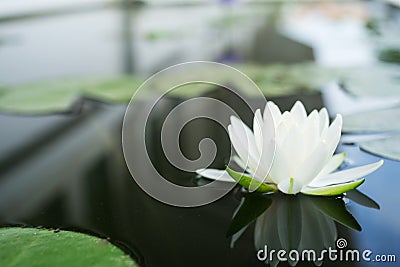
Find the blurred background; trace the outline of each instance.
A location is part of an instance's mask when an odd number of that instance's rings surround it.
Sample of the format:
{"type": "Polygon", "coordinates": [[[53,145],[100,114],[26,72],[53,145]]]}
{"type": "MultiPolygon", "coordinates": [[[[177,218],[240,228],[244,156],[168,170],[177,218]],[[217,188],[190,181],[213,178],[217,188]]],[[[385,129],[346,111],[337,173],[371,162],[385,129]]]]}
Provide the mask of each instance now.
{"type": "MultiPolygon", "coordinates": [[[[168,259],[176,266],[185,266],[196,256],[193,247],[206,250],[208,257],[198,258],[200,267],[211,259],[219,266],[229,262],[231,267],[257,263],[252,250],[243,245],[233,251],[223,233],[239,200],[234,196],[229,196],[212,205],[194,210],[183,210],[161,204],[143,193],[130,177],[123,158],[121,144],[122,120],[127,103],[140,84],[151,75],[174,64],[198,60],[221,62],[236,67],[255,81],[267,99],[273,100],[285,111],[299,98],[309,111],[326,105],[332,116],[338,113],[345,115],[344,131],[352,134],[345,145],[357,144],[368,153],[358,150],[358,146],[349,146],[353,158],[347,164],[363,164],[377,156],[389,158],[385,176],[397,176],[400,144],[398,116],[400,112],[400,0],[346,1],[306,0],[302,1],[232,0],[160,0],[144,1],[122,0],[53,1],[45,0],[2,0],[0,6],[0,224],[6,225],[44,226],[50,228],[76,229],[110,237],[140,264],[148,266],[162,266],[168,259]],[[163,254],[153,252],[151,241],[160,237],[165,241],[163,254]],[[359,133],[380,134],[378,138],[359,139],[359,133]],[[212,231],[207,226],[211,219],[221,223],[212,231]],[[152,229],[169,228],[172,234],[152,229]],[[238,258],[237,250],[249,256],[238,258]],[[382,141],[381,134],[393,134],[382,141]],[[212,238],[215,245],[207,246],[212,238]],[[174,258],[178,250],[181,256],[174,258]]],[[[174,182],[193,186],[197,183],[193,173],[182,172],[169,165],[159,146],[159,130],[168,111],[191,96],[204,95],[223,100],[234,106],[239,101],[220,88],[203,88],[197,92],[183,90],[165,98],[157,107],[151,121],[150,154],[159,171],[174,182]]],[[[374,191],[388,208],[382,210],[383,223],[368,218],[369,212],[357,214],[372,225],[366,233],[377,233],[378,229],[386,228],[381,237],[382,242],[370,243],[374,237],[364,234],[348,239],[355,244],[368,244],[377,248],[398,247],[400,218],[393,212],[399,199],[396,194],[385,194],[379,183],[372,183],[367,191],[374,191]]],[[[190,158],[198,157],[197,142],[206,136],[219,141],[218,156],[213,164],[220,168],[229,158],[229,137],[215,125],[196,122],[181,135],[182,151],[190,158]]],[[[247,123],[251,123],[252,113],[239,105],[235,108],[247,123]]],[[[248,95],[255,106],[260,102],[248,95]]]]}
{"type": "Polygon", "coordinates": [[[231,62],[276,63],[291,63],[307,61],[314,61],[323,66],[335,67],[373,65],[382,60],[384,50],[398,48],[398,38],[399,18],[397,1],[250,1],[243,0],[199,1],[104,1],[99,0],[58,2],[39,0],[24,1],[2,1],[0,8],[0,80],[5,86],[58,78],[136,74],[146,77],[158,70],[176,63],[195,60],[205,60],[231,62]]]}

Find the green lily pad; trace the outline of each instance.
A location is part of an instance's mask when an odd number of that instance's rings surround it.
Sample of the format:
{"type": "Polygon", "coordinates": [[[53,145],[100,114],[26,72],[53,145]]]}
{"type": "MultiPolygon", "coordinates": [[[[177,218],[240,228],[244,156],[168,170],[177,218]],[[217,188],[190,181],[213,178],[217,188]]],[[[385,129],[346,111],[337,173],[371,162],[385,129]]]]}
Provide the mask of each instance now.
{"type": "Polygon", "coordinates": [[[398,90],[400,83],[399,77],[400,69],[397,65],[385,64],[377,64],[374,66],[351,68],[343,69],[341,72],[341,81],[344,85],[347,90],[354,95],[359,96],[370,96],[383,97],[400,96],[399,90],[398,90]]]}
{"type": "Polygon", "coordinates": [[[400,161],[400,135],[394,135],[396,136],[391,136],[374,140],[364,141],[358,143],[361,149],[370,153],[383,157],[391,159],[400,161]]]}
{"type": "Polygon", "coordinates": [[[372,111],[349,115],[345,116],[343,120],[343,131],[353,133],[367,133],[392,132],[392,134],[385,137],[377,137],[376,139],[368,140],[361,140],[356,143],[365,151],[383,157],[395,160],[400,160],[400,136],[398,133],[400,130],[400,125],[397,118],[400,116],[400,107],[395,108],[372,111]]]}
{"type": "Polygon", "coordinates": [[[217,88],[220,88],[216,85],[213,85],[205,83],[197,82],[199,83],[184,84],[186,85],[179,86],[168,92],[167,96],[173,97],[182,98],[186,99],[203,95],[217,88]]]}
{"type": "Polygon", "coordinates": [[[51,82],[46,84],[35,84],[24,86],[3,89],[0,95],[0,110],[8,113],[27,114],[25,113],[32,114],[54,112],[63,112],[70,108],[75,101],[79,96],[78,91],[74,85],[69,83],[61,83],[51,82]]]}
{"type": "Polygon", "coordinates": [[[379,53],[379,59],[382,61],[391,63],[395,63],[400,64],[400,49],[396,48],[388,48],[381,50],[379,53]]]}
{"type": "Polygon", "coordinates": [[[99,80],[90,82],[82,87],[82,94],[86,97],[91,97],[105,102],[116,103],[128,103],[135,92],[143,82],[142,78],[131,76],[123,76],[115,78],[99,80]]]}
{"type": "MultiPolygon", "coordinates": [[[[382,64],[372,68],[351,68],[339,69],[322,67],[312,63],[300,63],[298,64],[273,64],[269,65],[239,64],[233,66],[247,75],[257,84],[265,96],[272,97],[305,94],[314,94],[325,84],[333,80],[342,81],[347,89],[355,95],[373,95],[399,96],[398,88],[399,82],[398,76],[399,68],[388,67],[382,64]]],[[[36,83],[13,87],[0,87],[0,111],[19,114],[40,114],[69,111],[80,97],[88,97],[111,103],[128,103],[136,89],[141,85],[144,79],[134,76],[118,76],[120,77],[101,78],[71,79],[36,83]]],[[[179,87],[171,91],[169,95],[182,98],[188,98],[203,95],[217,88],[209,84],[192,84],[179,87]]],[[[165,84],[174,84],[178,81],[191,77],[196,80],[197,75],[189,70],[180,72],[176,75],[169,75],[154,82],[154,91],[163,91],[165,84]]],[[[206,75],[221,84],[230,85],[231,77],[224,77],[208,68],[210,73],[206,75]]],[[[237,85],[241,93],[250,96],[259,96],[250,87],[237,85]]]]}
{"type": "Polygon", "coordinates": [[[53,81],[36,83],[19,86],[0,89],[0,111],[9,113],[20,114],[43,114],[69,111],[74,105],[79,98],[88,97],[105,102],[116,103],[128,103],[136,89],[140,86],[142,79],[136,77],[122,76],[123,77],[94,79],[77,79],[53,81]]]}
{"type": "MultiPolygon", "coordinates": [[[[337,81],[343,84],[346,89],[351,93],[358,96],[400,96],[399,91],[399,75],[400,67],[387,64],[378,64],[372,67],[356,68],[331,68],[319,66],[314,63],[307,63],[289,64],[278,64],[264,65],[244,64],[232,65],[250,77],[260,88],[265,96],[283,96],[288,95],[313,93],[317,91],[324,85],[332,81],[337,81]]],[[[240,90],[246,90],[245,87],[240,90]]]]}
{"type": "Polygon", "coordinates": [[[102,266],[106,267],[111,266],[137,266],[136,263],[119,249],[103,239],[79,233],[66,231],[61,231],[57,232],[48,230],[31,228],[0,228],[0,266],[24,266],[29,267],[38,266],[102,266]]]}
{"type": "Polygon", "coordinates": [[[148,40],[149,41],[157,41],[172,40],[185,37],[185,36],[189,34],[183,30],[172,30],[174,31],[168,30],[153,30],[148,32],[143,35],[144,39],[148,40]]]}
{"type": "Polygon", "coordinates": [[[242,173],[237,172],[233,170],[226,166],[226,170],[231,177],[237,182],[245,188],[251,191],[262,192],[262,193],[269,192],[273,192],[277,191],[277,189],[276,185],[264,183],[245,175],[242,173]],[[249,188],[252,187],[251,189],[249,188]]]}
{"type": "Polygon", "coordinates": [[[210,26],[217,28],[222,28],[231,27],[237,25],[242,25],[247,22],[252,21],[254,17],[254,14],[229,14],[210,21],[210,26]]]}
{"type": "Polygon", "coordinates": [[[346,132],[358,133],[373,132],[380,132],[396,130],[400,130],[400,124],[398,123],[398,119],[400,115],[400,108],[396,108],[384,109],[365,112],[354,114],[344,116],[343,121],[343,131],[346,132]]]}
{"type": "MultiPolygon", "coordinates": [[[[302,63],[298,64],[293,64],[289,65],[285,64],[280,64],[264,65],[266,66],[248,64],[234,65],[234,67],[246,74],[258,85],[264,95],[269,97],[276,96],[282,96],[305,93],[315,93],[325,83],[330,81],[333,77],[337,77],[337,72],[332,69],[322,68],[312,63],[302,63]]],[[[240,88],[245,93],[252,93],[246,91],[246,88],[240,88]]]]}

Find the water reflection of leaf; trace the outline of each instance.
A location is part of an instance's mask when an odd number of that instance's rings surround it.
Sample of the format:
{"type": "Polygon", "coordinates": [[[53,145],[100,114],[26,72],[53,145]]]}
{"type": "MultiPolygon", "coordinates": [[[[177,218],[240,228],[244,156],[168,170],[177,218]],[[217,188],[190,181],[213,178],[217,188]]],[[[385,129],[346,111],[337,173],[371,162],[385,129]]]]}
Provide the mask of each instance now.
{"type": "Polygon", "coordinates": [[[312,199],[312,204],[324,214],[336,221],[347,227],[351,228],[358,231],[361,231],[361,227],[354,217],[348,211],[345,206],[345,203],[340,199],[333,199],[321,197],[317,197],[312,199]]]}
{"type": "Polygon", "coordinates": [[[297,218],[301,218],[301,209],[300,202],[293,198],[289,198],[285,200],[287,201],[282,201],[279,203],[280,205],[276,212],[278,224],[277,224],[279,240],[280,240],[281,247],[287,251],[298,248],[301,238],[301,232],[302,224],[300,220],[297,220],[297,218]]]}
{"type": "Polygon", "coordinates": [[[366,207],[377,209],[379,210],[380,208],[379,204],[375,201],[369,197],[358,190],[356,189],[357,190],[353,190],[346,192],[346,197],[359,204],[366,207]]]}
{"type": "MultiPolygon", "coordinates": [[[[232,236],[232,243],[236,242],[240,236],[251,222],[255,221],[254,238],[256,250],[263,249],[266,244],[270,252],[273,248],[276,251],[283,249],[284,251],[296,250],[301,253],[304,250],[313,249],[318,255],[322,250],[330,247],[334,248],[337,237],[337,232],[335,221],[349,228],[360,231],[361,227],[356,220],[347,209],[343,198],[320,197],[301,195],[289,196],[285,196],[281,194],[265,195],[251,193],[244,196],[240,205],[235,213],[228,231],[227,236],[232,236]]],[[[356,202],[369,207],[379,207],[377,203],[357,190],[349,193],[349,198],[358,200],[356,202]]],[[[279,262],[276,257],[270,262],[271,266],[276,266],[279,262]]],[[[289,264],[295,265],[298,263],[289,260],[289,264]]],[[[315,264],[321,264],[322,262],[316,261],[315,264]]]]}
{"type": "Polygon", "coordinates": [[[242,202],[235,213],[230,226],[227,233],[227,236],[231,236],[236,233],[249,224],[255,220],[259,216],[267,209],[268,209],[272,202],[272,200],[260,194],[249,194],[248,196],[242,199],[242,202]]]}

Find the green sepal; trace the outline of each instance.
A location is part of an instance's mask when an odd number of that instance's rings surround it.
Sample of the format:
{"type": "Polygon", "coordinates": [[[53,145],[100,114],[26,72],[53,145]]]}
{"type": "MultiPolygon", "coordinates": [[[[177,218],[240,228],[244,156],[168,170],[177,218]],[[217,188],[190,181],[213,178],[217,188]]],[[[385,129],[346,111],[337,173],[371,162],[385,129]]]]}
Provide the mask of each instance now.
{"type": "Polygon", "coordinates": [[[326,186],[324,187],[314,188],[308,187],[306,191],[302,191],[302,193],[307,195],[326,196],[332,196],[339,195],[346,192],[354,189],[361,185],[365,180],[364,178],[351,182],[342,184],[326,186]]]}
{"type": "Polygon", "coordinates": [[[245,188],[250,191],[263,192],[261,193],[270,192],[274,192],[278,190],[276,186],[277,185],[264,183],[245,175],[242,173],[237,172],[231,169],[230,169],[227,165],[226,170],[231,177],[238,183],[245,188]],[[254,189],[255,190],[250,190],[250,186],[254,189]]]}

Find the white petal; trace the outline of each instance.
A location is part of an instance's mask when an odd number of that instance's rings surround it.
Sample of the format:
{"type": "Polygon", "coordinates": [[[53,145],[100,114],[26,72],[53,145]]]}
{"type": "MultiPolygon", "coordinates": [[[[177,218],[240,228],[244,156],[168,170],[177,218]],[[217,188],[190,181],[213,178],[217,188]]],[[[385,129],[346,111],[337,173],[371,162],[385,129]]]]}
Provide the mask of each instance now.
{"type": "Polygon", "coordinates": [[[321,136],[325,130],[328,128],[329,124],[329,116],[327,111],[326,108],[322,108],[319,112],[319,115],[320,131],[321,136]]]}
{"type": "Polygon", "coordinates": [[[299,166],[305,159],[305,152],[307,148],[305,146],[303,132],[303,128],[299,125],[294,125],[288,133],[286,138],[280,146],[280,150],[284,152],[287,163],[286,167],[289,171],[289,176],[294,177],[295,172],[299,166]]]}
{"type": "Polygon", "coordinates": [[[293,177],[298,180],[304,185],[306,185],[312,181],[318,174],[328,162],[331,156],[328,152],[328,147],[321,141],[316,147],[313,152],[309,155],[299,167],[293,177]]]}
{"type": "Polygon", "coordinates": [[[281,122],[276,130],[276,137],[275,135],[276,143],[275,155],[274,157],[272,167],[270,172],[270,176],[274,183],[279,184],[282,180],[290,177],[290,169],[292,169],[287,166],[291,166],[292,163],[289,156],[291,152],[290,149],[292,148],[288,148],[286,144],[288,138],[291,138],[290,132],[294,126],[292,114],[286,111],[282,115],[281,122]]]}
{"type": "Polygon", "coordinates": [[[311,151],[313,151],[320,140],[319,127],[319,117],[318,113],[315,109],[307,118],[304,126],[303,127],[303,137],[304,148],[305,146],[306,150],[304,153],[304,157],[309,155],[311,151]]]}
{"type": "Polygon", "coordinates": [[[287,178],[289,179],[285,179],[278,184],[278,189],[282,192],[288,194],[297,194],[301,190],[303,185],[294,179],[292,178],[287,178]]]}
{"type": "Polygon", "coordinates": [[[233,160],[238,166],[244,170],[247,170],[248,166],[246,166],[246,165],[242,160],[241,158],[235,155],[234,155],[232,159],[233,159],[233,160]]]}
{"type": "Polygon", "coordinates": [[[281,146],[281,145],[287,137],[290,131],[295,124],[293,118],[292,114],[287,111],[285,111],[282,115],[281,123],[275,128],[276,130],[276,136],[275,134],[276,142],[278,147],[281,146]]]}
{"type": "Polygon", "coordinates": [[[293,106],[290,112],[293,116],[293,118],[296,123],[303,124],[307,116],[307,114],[304,106],[301,101],[296,101],[296,102],[293,106]]]}
{"type": "MultiPolygon", "coordinates": [[[[313,171],[309,174],[307,169],[316,167],[312,164],[316,162],[316,160],[312,154],[311,161],[312,159],[314,161],[310,164],[310,156],[314,151],[320,141],[319,134],[319,128],[318,113],[315,109],[302,125],[294,124],[289,131],[285,140],[279,145],[279,149],[286,152],[286,156],[285,157],[287,162],[285,167],[289,172],[289,177],[293,177],[300,182],[303,183],[304,179],[310,175],[318,174],[319,170],[313,171]]],[[[312,180],[315,176],[310,177],[312,180]]],[[[308,184],[308,177],[307,182],[308,184]]]]}
{"type": "Polygon", "coordinates": [[[269,175],[271,170],[275,154],[274,152],[275,150],[275,143],[272,139],[268,141],[263,143],[263,149],[262,153],[260,157],[260,161],[256,169],[254,169],[254,177],[263,182],[273,182],[269,175]]]}
{"type": "MultiPolygon", "coordinates": [[[[255,175],[260,181],[266,182],[273,182],[268,176],[271,168],[276,146],[275,139],[275,135],[274,122],[272,117],[272,113],[269,111],[268,104],[266,107],[267,110],[264,111],[264,117],[263,119],[260,139],[261,139],[259,144],[257,144],[260,154],[260,159],[257,166],[253,171],[255,175]]],[[[256,110],[254,128],[255,130],[257,126],[256,118],[259,117],[259,113],[256,110]]],[[[254,131],[255,136],[259,134],[254,131]]],[[[258,136],[255,141],[258,142],[257,140],[258,136]]]]}
{"type": "Polygon", "coordinates": [[[240,158],[245,164],[247,166],[250,168],[254,168],[258,165],[254,158],[250,155],[246,140],[243,142],[240,137],[236,134],[232,127],[232,125],[228,125],[228,131],[230,139],[231,142],[235,150],[239,156],[240,158]]]}
{"type": "Polygon", "coordinates": [[[346,153],[342,153],[334,155],[324,167],[318,175],[319,176],[324,176],[329,174],[339,168],[340,166],[343,162],[346,156],[346,153]]]}
{"type": "Polygon", "coordinates": [[[341,171],[330,174],[326,176],[320,177],[316,179],[309,184],[310,187],[322,187],[335,184],[340,184],[349,182],[362,177],[371,173],[378,169],[383,163],[383,160],[378,161],[378,162],[370,164],[341,171]]]}
{"type": "MultiPolygon", "coordinates": [[[[267,104],[266,109],[267,110],[264,110],[263,118],[262,133],[264,142],[268,142],[269,140],[273,140],[275,141],[276,126],[274,123],[274,116],[273,114],[269,109],[267,104]]],[[[278,108],[278,112],[280,112],[279,110],[278,108]]]]}
{"type": "Polygon", "coordinates": [[[309,183],[317,177],[324,167],[329,161],[337,147],[340,137],[341,133],[342,119],[339,114],[337,117],[325,133],[321,141],[317,144],[315,148],[311,153],[300,166],[300,167],[297,171],[293,176],[294,178],[299,180],[305,185],[309,183]]]}
{"type": "Polygon", "coordinates": [[[291,173],[294,178],[304,185],[309,183],[316,178],[323,168],[328,162],[336,148],[340,138],[341,133],[342,119],[339,114],[332,124],[327,130],[321,140],[316,145],[314,150],[310,153],[296,170],[295,173],[291,173]]]}
{"type": "Polygon", "coordinates": [[[270,111],[272,115],[272,117],[274,121],[275,126],[276,126],[281,122],[281,118],[282,114],[279,108],[276,104],[271,101],[268,101],[266,107],[264,110],[264,116],[263,114],[264,120],[268,115],[267,116],[266,112],[270,111]],[[268,106],[268,110],[267,108],[268,106]]]}
{"type": "Polygon", "coordinates": [[[239,119],[233,116],[231,116],[231,121],[232,129],[235,133],[237,136],[248,149],[248,151],[251,157],[257,162],[259,158],[259,154],[253,133],[248,126],[239,119]]]}
{"type": "Polygon", "coordinates": [[[234,183],[236,182],[225,170],[211,169],[198,169],[200,170],[196,170],[196,173],[204,177],[215,180],[220,181],[226,182],[230,182],[234,183]]]}
{"type": "MultiPolygon", "coordinates": [[[[252,173],[248,175],[262,182],[266,182],[273,183],[273,182],[268,175],[270,163],[267,166],[268,169],[266,174],[259,171],[261,171],[260,169],[252,170],[246,166],[246,165],[239,157],[235,155],[232,159],[237,165],[245,171],[252,173]]],[[[261,165],[262,164],[258,165],[261,166],[261,165]]]]}
{"type": "Polygon", "coordinates": [[[286,123],[282,123],[278,125],[278,127],[274,130],[276,130],[276,134],[275,137],[277,147],[278,147],[283,143],[286,138],[289,131],[291,127],[289,128],[286,123]]]}
{"type": "Polygon", "coordinates": [[[258,109],[257,109],[254,116],[253,123],[253,127],[255,142],[260,154],[261,154],[261,152],[263,141],[263,133],[262,135],[263,127],[263,121],[260,110],[258,109]]]}
{"type": "Polygon", "coordinates": [[[335,119],[330,126],[326,131],[322,137],[323,141],[327,143],[329,154],[332,155],[336,149],[340,139],[342,126],[342,118],[340,114],[338,114],[335,119]]]}

